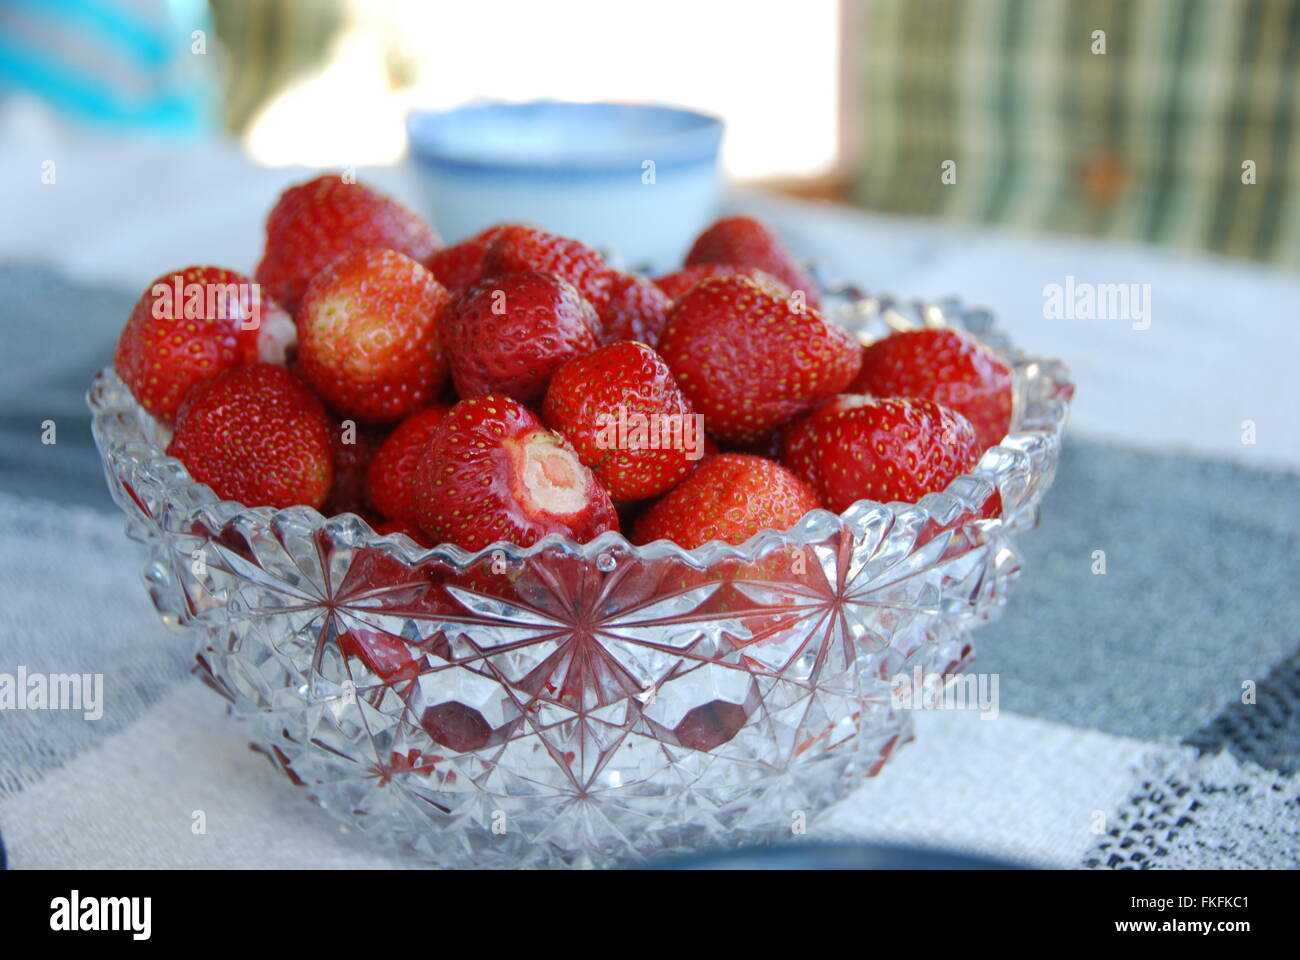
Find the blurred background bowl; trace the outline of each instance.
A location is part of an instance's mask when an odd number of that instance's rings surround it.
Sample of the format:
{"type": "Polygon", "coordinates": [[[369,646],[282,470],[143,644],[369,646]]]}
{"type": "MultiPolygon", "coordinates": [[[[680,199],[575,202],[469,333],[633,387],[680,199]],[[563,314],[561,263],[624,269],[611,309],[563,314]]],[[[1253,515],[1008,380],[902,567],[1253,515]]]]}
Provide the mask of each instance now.
{"type": "Polygon", "coordinates": [[[620,256],[628,263],[667,266],[679,262],[695,236],[715,215],[719,197],[718,154],[724,126],[716,117],[678,108],[638,104],[543,101],[529,103],[474,105],[447,111],[412,111],[408,117],[410,155],[426,200],[428,214],[448,242],[456,242],[501,221],[528,221],[620,256]]]}

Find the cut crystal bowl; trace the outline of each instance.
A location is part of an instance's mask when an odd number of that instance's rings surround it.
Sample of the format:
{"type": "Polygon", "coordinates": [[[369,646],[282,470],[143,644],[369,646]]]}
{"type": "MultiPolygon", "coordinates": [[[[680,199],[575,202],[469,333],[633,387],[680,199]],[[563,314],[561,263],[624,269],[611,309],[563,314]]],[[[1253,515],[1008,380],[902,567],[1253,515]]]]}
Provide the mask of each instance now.
{"type": "Polygon", "coordinates": [[[1000,337],[986,314],[957,304],[902,303],[849,293],[833,308],[852,329],[948,324],[970,329],[1003,354],[1015,371],[1013,431],[968,474],[917,504],[858,502],[840,515],[815,510],[791,530],[762,532],[740,547],[714,542],[689,551],[663,541],[636,547],[614,532],[582,545],[553,535],[526,549],[503,543],[472,555],[450,544],[425,550],[403,535],[380,536],[352,513],[327,518],[311,508],[251,508],[219,499],[164,453],[168,430],[145,413],[109,367],[88,390],[94,432],[113,497],[127,516],[127,534],[147,547],[146,586],[163,621],[195,631],[197,672],[247,722],[255,745],[324,808],[356,829],[449,866],[545,866],[629,863],[669,853],[787,838],[880,767],[911,735],[910,715],[896,692],[897,678],[956,674],[971,662],[970,630],[999,613],[1022,565],[1013,538],[1035,524],[1039,502],[1052,481],[1073,388],[1062,363],[1025,356],[1000,337]]]}

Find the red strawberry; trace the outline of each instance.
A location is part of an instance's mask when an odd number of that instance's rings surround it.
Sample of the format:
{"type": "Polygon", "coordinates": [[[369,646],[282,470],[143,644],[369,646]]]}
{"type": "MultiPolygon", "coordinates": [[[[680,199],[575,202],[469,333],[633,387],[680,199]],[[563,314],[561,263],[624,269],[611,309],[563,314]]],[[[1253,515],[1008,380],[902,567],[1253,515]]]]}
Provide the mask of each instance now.
{"type": "Polygon", "coordinates": [[[446,289],[421,265],[393,250],[367,249],[345,255],[312,279],[298,313],[299,364],[304,376],[336,411],[344,415],[377,422],[394,422],[433,401],[441,393],[446,377],[446,361],[440,341],[438,319],[449,299],[446,289]]]}
{"type": "Polygon", "coordinates": [[[650,280],[632,273],[613,271],[610,276],[608,302],[601,316],[604,343],[612,343],[622,340],[635,340],[652,346],[656,345],[666,323],[671,302],[666,294],[650,280]]]}
{"type": "Polygon", "coordinates": [[[527,404],[540,399],[553,372],[567,359],[593,351],[599,342],[599,321],[595,310],[572,285],[555,274],[528,272],[493,277],[479,284],[445,311],[442,327],[456,390],[463,399],[490,393],[503,393],[527,404]]]}
{"type": "Polygon", "coordinates": [[[534,227],[511,224],[500,230],[490,241],[485,258],[483,273],[485,278],[511,273],[533,271],[557,274],[571,283],[601,314],[609,297],[610,270],[601,255],[579,241],[547,233],[534,227]]]}
{"type": "Polygon", "coordinates": [[[429,258],[440,243],[438,236],[422,218],[398,202],[359,183],[348,182],[335,175],[325,175],[286,190],[271,211],[266,224],[266,248],[255,277],[294,314],[310,280],[341,255],[359,249],[375,247],[395,250],[421,262],[429,258]]]}
{"type": "Polygon", "coordinates": [[[656,278],[653,282],[673,301],[678,300],[702,280],[716,276],[744,275],[780,287],[788,296],[788,287],[774,276],[756,268],[740,266],[728,263],[702,263],[680,269],[675,272],[656,278]]]}
{"type": "Polygon", "coordinates": [[[361,660],[367,668],[387,684],[395,686],[405,686],[418,679],[421,658],[412,654],[406,643],[401,637],[364,629],[355,629],[338,635],[337,640],[341,654],[361,660]]]}
{"type": "Polygon", "coordinates": [[[765,458],[743,454],[721,454],[708,458],[678,486],[649,508],[637,521],[634,540],[641,545],[660,539],[671,540],[688,550],[714,540],[740,544],[764,529],[784,530],[794,525],[808,512],[819,507],[816,496],[800,479],[778,464],[765,458]]]}
{"type": "Polygon", "coordinates": [[[365,483],[366,493],[370,504],[384,516],[395,521],[411,520],[415,516],[414,484],[420,466],[426,454],[429,441],[451,407],[439,404],[419,410],[402,422],[384,442],[370,463],[365,483]]]}
{"type": "Polygon", "coordinates": [[[251,506],[286,507],[297,504],[321,508],[331,488],[333,447],[332,422],[320,401],[298,377],[281,366],[259,363],[232,368],[193,387],[181,406],[168,454],[181,460],[196,481],[209,485],[218,497],[251,506]]]}
{"type": "Polygon", "coordinates": [[[806,304],[816,307],[820,304],[820,292],[816,283],[800,265],[778,237],[763,224],[750,217],[736,216],[719,220],[702,233],[696,240],[686,258],[685,266],[707,263],[727,263],[756,268],[772,275],[785,284],[793,291],[804,290],[806,304]]]}
{"type": "Polygon", "coordinates": [[[862,369],[850,389],[883,397],[894,396],[927,399],[964,415],[974,427],[980,452],[1000,442],[1009,433],[1012,410],[1012,374],[1007,364],[991,350],[964,331],[942,328],[895,333],[864,348],[862,369]]]}
{"type": "Polygon", "coordinates": [[[271,301],[267,300],[246,275],[211,266],[193,266],[158,277],[139,298],[120,336],[115,353],[115,369],[141,406],[157,418],[171,424],[186,393],[194,384],[237,365],[259,360],[282,364],[295,336],[291,318],[271,301]]]}
{"type": "Polygon", "coordinates": [[[453,298],[458,297],[483,279],[483,269],[488,245],[498,232],[511,224],[503,224],[488,228],[470,239],[437,251],[424,264],[449,291],[453,298]]]}
{"type": "Polygon", "coordinates": [[[707,429],[718,441],[738,445],[755,443],[785,422],[840,392],[856,376],[862,348],[846,330],[825,320],[818,312],[785,297],[779,289],[742,276],[724,276],[703,280],[674,305],[658,349],[697,411],[704,415],[707,429]]]}
{"type": "Polygon", "coordinates": [[[435,541],[453,543],[471,551],[502,540],[528,546],[552,532],[585,542],[608,530],[618,530],[617,516],[608,495],[562,436],[545,429],[535,415],[516,401],[501,395],[489,395],[460,401],[448,414],[433,436],[416,485],[416,514],[421,525],[435,541]]]}
{"type": "Polygon", "coordinates": [[[951,481],[974,466],[980,456],[974,432],[967,418],[930,401],[898,398],[876,400],[863,396],[841,396],[792,428],[786,438],[783,462],[815,490],[825,506],[840,513],[858,500],[918,502],[925,494],[943,490],[951,481]]]}
{"type": "Polygon", "coordinates": [[[802,479],[816,492],[819,488],[818,462],[814,449],[815,430],[805,428],[812,418],[826,418],[833,414],[858,407],[872,399],[867,396],[845,393],[834,398],[810,414],[797,420],[786,429],[778,432],[769,438],[774,448],[770,452],[771,457],[778,460],[802,479]]]}
{"type": "Polygon", "coordinates": [[[653,497],[674,487],[703,455],[703,431],[665,362],[649,347],[639,342],[623,341],[604,347],[589,355],[568,360],[555,374],[546,393],[543,416],[548,426],[563,433],[615,502],[653,497]]]}
{"type": "Polygon", "coordinates": [[[328,516],[350,513],[367,516],[365,491],[367,473],[370,463],[385,440],[385,432],[362,424],[337,422],[334,426],[334,477],[331,491],[321,512],[328,516]]]}
{"type": "Polygon", "coordinates": [[[434,545],[429,539],[426,533],[414,522],[407,520],[385,520],[374,525],[374,529],[379,535],[405,534],[422,547],[430,547],[434,545]]]}

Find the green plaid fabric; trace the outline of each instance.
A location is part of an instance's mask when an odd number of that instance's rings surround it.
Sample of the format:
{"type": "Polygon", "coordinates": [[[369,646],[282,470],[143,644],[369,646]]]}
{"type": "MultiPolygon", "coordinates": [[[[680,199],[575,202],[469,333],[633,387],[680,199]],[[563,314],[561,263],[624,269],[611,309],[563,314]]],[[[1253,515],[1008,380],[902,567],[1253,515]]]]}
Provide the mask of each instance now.
{"type": "Polygon", "coordinates": [[[243,134],[263,107],[291,85],[325,66],[333,45],[344,25],[345,13],[343,0],[209,0],[218,34],[228,60],[225,76],[225,126],[230,133],[243,134]]]}
{"type": "Polygon", "coordinates": [[[857,199],[871,209],[1154,242],[1300,267],[1300,0],[869,0],[862,51],[867,115],[857,199]]]}

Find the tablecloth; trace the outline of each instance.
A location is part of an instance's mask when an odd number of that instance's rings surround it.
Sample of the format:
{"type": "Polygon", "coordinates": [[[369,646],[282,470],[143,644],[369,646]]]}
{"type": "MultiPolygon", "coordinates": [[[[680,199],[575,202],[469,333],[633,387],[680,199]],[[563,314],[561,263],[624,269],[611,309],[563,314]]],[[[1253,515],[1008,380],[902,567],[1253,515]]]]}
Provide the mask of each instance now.
{"type": "MultiPolygon", "coordinates": [[[[997,719],[963,711],[921,711],[915,739],[876,777],[815,823],[814,837],[914,843],[1057,867],[1300,866],[1300,713],[1300,594],[1295,585],[1300,566],[1300,382],[1291,372],[1300,340],[1300,277],[1253,265],[1061,238],[981,232],[738,193],[729,202],[767,217],[826,272],[871,289],[930,299],[952,294],[990,308],[1018,343],[1068,360],[1080,384],[1074,422],[1040,528],[1024,536],[1025,571],[1003,619],[976,632],[977,670],[1000,676],[997,719]],[[1151,284],[1151,326],[1137,330],[1128,320],[1061,321],[1047,316],[1044,289],[1071,276],[1078,282],[1151,284]]],[[[251,270],[259,249],[261,220],[278,190],[305,172],[254,168],[231,146],[200,148],[71,137],[10,117],[0,161],[0,315],[5,343],[0,358],[0,674],[17,670],[104,673],[106,709],[96,721],[71,712],[0,712],[0,824],[12,866],[420,867],[422,862],[346,833],[255,753],[221,701],[190,676],[191,642],[158,622],[141,587],[140,558],[107,497],[81,397],[95,369],[109,362],[113,342],[137,291],[163,269],[203,261],[251,270]],[[57,160],[58,183],[42,183],[41,161],[57,160]],[[43,423],[57,424],[57,443],[41,443],[43,423]],[[192,829],[201,810],[207,831],[192,829]]],[[[413,203],[418,195],[401,167],[360,174],[413,203]]]]}

